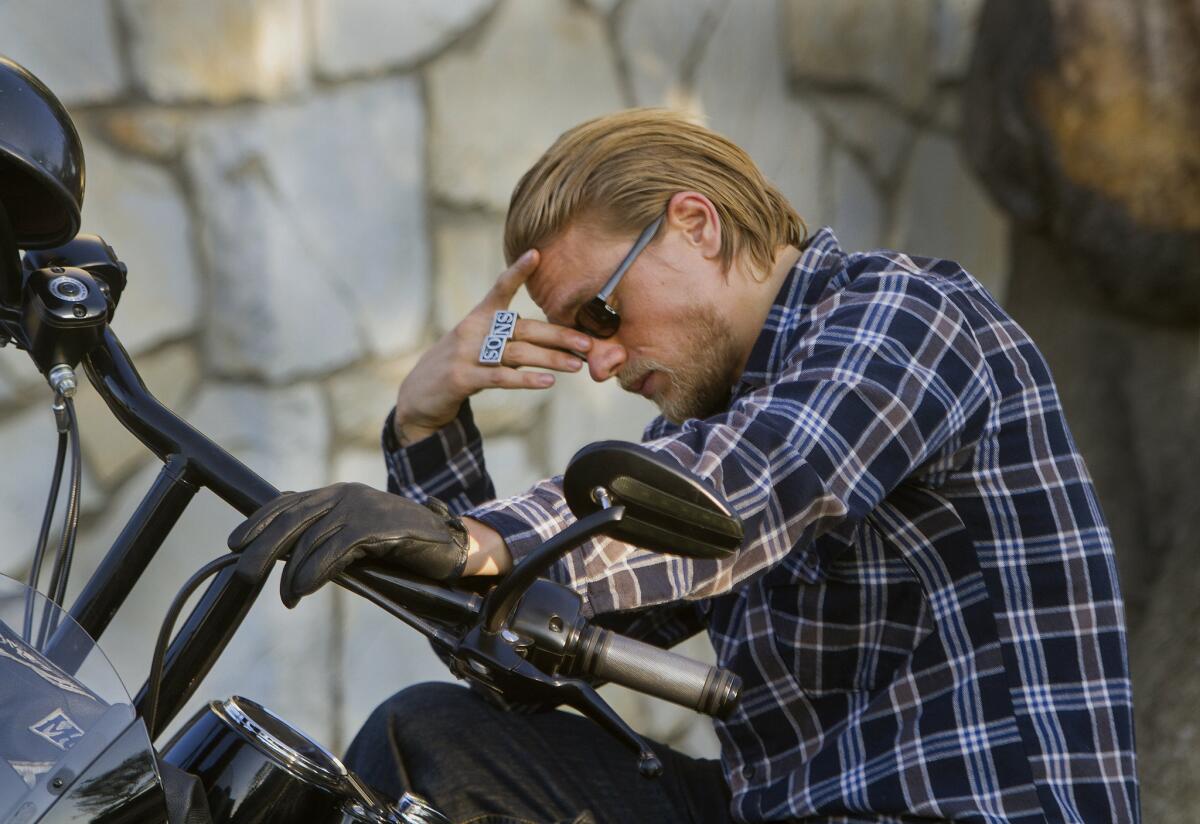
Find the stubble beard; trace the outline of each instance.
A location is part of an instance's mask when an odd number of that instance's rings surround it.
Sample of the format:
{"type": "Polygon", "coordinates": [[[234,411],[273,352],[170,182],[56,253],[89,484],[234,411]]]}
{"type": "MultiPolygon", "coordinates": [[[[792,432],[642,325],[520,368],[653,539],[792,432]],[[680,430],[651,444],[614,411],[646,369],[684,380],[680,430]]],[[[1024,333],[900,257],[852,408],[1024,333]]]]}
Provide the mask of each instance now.
{"type": "Polygon", "coordinates": [[[666,379],[652,399],[666,419],[677,425],[690,418],[705,418],[726,410],[739,359],[734,343],[731,324],[710,307],[695,307],[690,318],[690,332],[680,350],[679,360],[683,365],[672,366],[652,359],[642,359],[628,365],[617,377],[623,389],[631,392],[649,372],[658,372],[666,379]]]}

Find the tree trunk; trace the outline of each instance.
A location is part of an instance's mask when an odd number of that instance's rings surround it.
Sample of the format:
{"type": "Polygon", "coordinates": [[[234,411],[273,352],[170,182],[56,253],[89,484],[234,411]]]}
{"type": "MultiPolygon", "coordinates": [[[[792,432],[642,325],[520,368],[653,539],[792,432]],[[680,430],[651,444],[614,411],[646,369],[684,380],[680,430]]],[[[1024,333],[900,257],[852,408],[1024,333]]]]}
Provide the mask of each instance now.
{"type": "Polygon", "coordinates": [[[1053,369],[1074,436],[1090,467],[1113,532],[1127,610],[1144,819],[1155,823],[1200,821],[1200,609],[1200,288],[1200,5],[1182,0],[990,0],[984,9],[964,97],[964,148],[992,195],[1015,218],[1008,306],[1043,349],[1053,369]]]}

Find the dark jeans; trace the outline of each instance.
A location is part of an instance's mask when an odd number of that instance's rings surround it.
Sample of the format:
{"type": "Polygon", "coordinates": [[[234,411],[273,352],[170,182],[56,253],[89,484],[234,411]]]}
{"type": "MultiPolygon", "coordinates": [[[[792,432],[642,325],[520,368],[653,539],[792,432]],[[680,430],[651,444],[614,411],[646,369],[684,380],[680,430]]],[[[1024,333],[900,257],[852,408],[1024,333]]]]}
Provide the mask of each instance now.
{"type": "Polygon", "coordinates": [[[396,799],[407,789],[423,796],[457,824],[585,822],[630,824],[634,822],[728,822],[730,798],[718,761],[689,758],[660,744],[652,746],[665,767],[662,776],[647,780],[637,772],[636,756],[590,720],[560,711],[524,715],[499,710],[466,688],[452,684],[430,683],[407,688],[378,707],[352,742],[346,757],[347,765],[380,791],[396,799]]]}

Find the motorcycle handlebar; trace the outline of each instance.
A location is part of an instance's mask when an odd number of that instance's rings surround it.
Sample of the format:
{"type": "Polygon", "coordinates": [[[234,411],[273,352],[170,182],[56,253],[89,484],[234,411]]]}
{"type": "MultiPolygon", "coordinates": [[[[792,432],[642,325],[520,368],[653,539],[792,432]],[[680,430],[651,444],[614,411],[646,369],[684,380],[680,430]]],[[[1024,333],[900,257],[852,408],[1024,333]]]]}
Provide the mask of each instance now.
{"type": "Polygon", "coordinates": [[[680,705],[717,718],[724,718],[737,704],[742,686],[740,678],[731,672],[592,625],[588,625],[582,630],[576,657],[576,667],[580,675],[597,677],[680,705]]]}
{"type": "MultiPolygon", "coordinates": [[[[587,623],[581,623],[578,639],[574,644],[572,674],[612,682],[718,718],[724,718],[739,701],[741,680],[733,673],[587,623]]],[[[479,596],[411,576],[359,563],[348,570],[358,582],[374,593],[424,619],[469,623],[481,613],[482,600],[479,596]]]]}

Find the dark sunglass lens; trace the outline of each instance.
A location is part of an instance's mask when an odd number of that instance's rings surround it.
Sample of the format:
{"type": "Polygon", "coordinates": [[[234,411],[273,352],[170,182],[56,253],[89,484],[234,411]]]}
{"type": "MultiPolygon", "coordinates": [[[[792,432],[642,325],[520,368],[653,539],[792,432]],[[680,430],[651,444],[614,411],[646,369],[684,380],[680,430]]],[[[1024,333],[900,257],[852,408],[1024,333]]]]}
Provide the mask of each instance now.
{"type": "Polygon", "coordinates": [[[603,299],[597,297],[580,307],[576,316],[576,324],[581,330],[594,337],[601,338],[608,338],[617,332],[620,322],[620,318],[617,312],[608,305],[603,299]]]}

